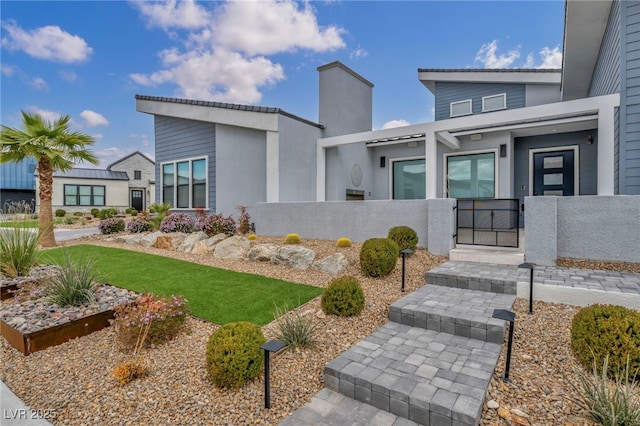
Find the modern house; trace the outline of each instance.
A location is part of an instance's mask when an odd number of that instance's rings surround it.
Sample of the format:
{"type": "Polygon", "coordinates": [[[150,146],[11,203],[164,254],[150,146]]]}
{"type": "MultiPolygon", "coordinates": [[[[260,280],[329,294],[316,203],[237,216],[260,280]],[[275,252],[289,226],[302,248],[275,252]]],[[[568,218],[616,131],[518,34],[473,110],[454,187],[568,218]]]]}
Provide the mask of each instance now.
{"type": "Polygon", "coordinates": [[[31,207],[35,207],[35,179],[34,174],[36,167],[36,162],[32,158],[18,163],[8,163],[0,165],[0,210],[6,208],[5,204],[10,203],[24,202],[31,205],[31,207]]]}
{"type": "Polygon", "coordinates": [[[640,38],[640,2],[601,1],[566,1],[563,70],[527,69],[418,69],[418,78],[435,97],[435,121],[383,130],[372,130],[372,83],[338,61],[319,67],[319,115],[317,124],[278,109],[136,95],[138,111],[154,115],[156,144],[158,198],[186,211],[198,207],[229,214],[237,203],[254,206],[259,233],[276,234],[297,231],[316,237],[352,236],[357,240],[367,237],[358,230],[366,222],[379,224],[371,229],[379,233],[391,224],[413,225],[430,248],[445,255],[456,243],[518,246],[518,229],[527,226],[526,259],[551,264],[557,256],[590,257],[584,248],[601,242],[600,232],[612,240],[610,254],[594,253],[595,258],[640,261],[640,38]],[[579,223],[578,229],[591,229],[580,241],[569,223],[579,223]],[[379,200],[362,208],[359,203],[327,203],[354,200],[379,200]]]}

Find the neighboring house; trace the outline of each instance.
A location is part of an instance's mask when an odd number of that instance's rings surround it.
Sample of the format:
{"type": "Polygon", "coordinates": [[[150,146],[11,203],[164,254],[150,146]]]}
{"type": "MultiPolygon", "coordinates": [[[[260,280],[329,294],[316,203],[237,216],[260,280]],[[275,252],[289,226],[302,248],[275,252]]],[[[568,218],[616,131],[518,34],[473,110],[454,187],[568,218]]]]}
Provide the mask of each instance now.
{"type": "MultiPolygon", "coordinates": [[[[90,212],[92,208],[116,208],[120,210],[132,207],[140,211],[148,209],[149,205],[155,201],[153,175],[155,167],[154,162],[137,151],[111,164],[106,169],[75,168],[67,172],[55,172],[53,176],[53,188],[52,209],[64,209],[69,212],[90,212]]],[[[39,196],[37,202],[39,208],[39,196]]]]}
{"type": "Polygon", "coordinates": [[[35,160],[30,159],[17,163],[6,163],[0,165],[0,210],[4,209],[7,203],[18,202],[23,202],[31,204],[35,208],[35,180],[34,173],[37,166],[35,160]]]}

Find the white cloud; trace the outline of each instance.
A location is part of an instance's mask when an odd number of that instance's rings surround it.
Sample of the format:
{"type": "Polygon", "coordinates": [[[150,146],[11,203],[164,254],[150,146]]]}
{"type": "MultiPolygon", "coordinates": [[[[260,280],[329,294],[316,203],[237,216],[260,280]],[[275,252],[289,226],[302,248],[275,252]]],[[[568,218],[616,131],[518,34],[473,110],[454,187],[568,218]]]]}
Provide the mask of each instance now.
{"type": "Polygon", "coordinates": [[[178,1],[174,0],[170,0],[165,2],[132,1],[131,4],[138,8],[141,14],[146,17],[148,26],[152,27],[156,26],[166,30],[173,27],[177,28],[192,29],[204,28],[208,23],[210,19],[209,13],[201,6],[197,4],[192,0],[184,0],[178,1]]]}
{"type": "Polygon", "coordinates": [[[17,66],[4,64],[0,64],[0,71],[4,76],[8,77],[12,77],[15,73],[19,71],[19,69],[17,66]]]}
{"type": "Polygon", "coordinates": [[[88,127],[104,126],[109,124],[109,121],[102,115],[96,112],[89,110],[85,110],[80,113],[80,116],[85,120],[84,124],[88,127]]]}
{"type": "Polygon", "coordinates": [[[43,78],[39,77],[35,77],[29,82],[30,86],[31,86],[37,90],[47,91],[48,87],[46,82],[43,78]]]}
{"type": "Polygon", "coordinates": [[[554,69],[563,67],[562,66],[563,53],[561,51],[559,46],[552,49],[548,47],[544,47],[539,53],[542,58],[542,63],[536,68],[552,68],[554,69]]]}
{"type": "Polygon", "coordinates": [[[400,127],[411,125],[408,121],[403,119],[398,119],[400,120],[392,120],[387,122],[383,124],[382,129],[386,129],[400,127]]]}
{"type": "Polygon", "coordinates": [[[97,133],[95,134],[90,135],[96,140],[98,140],[103,139],[104,135],[102,134],[97,133]]]}
{"type": "Polygon", "coordinates": [[[351,52],[350,53],[349,58],[352,59],[362,58],[368,56],[368,52],[365,50],[359,47],[351,52]]]}
{"type": "Polygon", "coordinates": [[[484,68],[507,68],[513,64],[520,56],[520,50],[512,50],[505,54],[497,55],[498,43],[497,39],[492,41],[492,42],[483,44],[475,56],[475,61],[481,63],[484,68]]]}
{"type": "Polygon", "coordinates": [[[7,32],[8,36],[1,39],[2,46],[14,51],[19,50],[23,51],[34,58],[64,63],[81,62],[87,60],[91,54],[93,50],[81,37],[67,33],[58,26],[46,26],[28,31],[21,28],[13,21],[2,22],[2,26],[7,32]]]}
{"type": "Polygon", "coordinates": [[[101,166],[110,164],[115,161],[125,156],[126,152],[121,149],[117,147],[111,147],[103,149],[93,152],[99,160],[101,166]]]}
{"type": "Polygon", "coordinates": [[[48,123],[52,123],[57,120],[62,116],[61,114],[57,112],[39,108],[40,107],[32,106],[27,109],[31,112],[39,114],[44,120],[50,122],[48,123]]]}
{"type": "Polygon", "coordinates": [[[74,71],[62,70],[57,74],[64,80],[68,82],[72,82],[76,81],[78,77],[76,73],[74,71]]]}

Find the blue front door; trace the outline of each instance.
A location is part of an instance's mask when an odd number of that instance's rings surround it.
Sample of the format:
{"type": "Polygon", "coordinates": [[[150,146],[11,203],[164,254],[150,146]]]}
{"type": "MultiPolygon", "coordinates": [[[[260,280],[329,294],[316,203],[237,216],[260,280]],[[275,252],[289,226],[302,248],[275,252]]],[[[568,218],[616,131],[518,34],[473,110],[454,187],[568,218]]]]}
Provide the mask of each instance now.
{"type": "Polygon", "coordinates": [[[564,196],[573,196],[575,191],[575,150],[559,151],[534,153],[533,162],[533,196],[549,195],[564,196]]]}

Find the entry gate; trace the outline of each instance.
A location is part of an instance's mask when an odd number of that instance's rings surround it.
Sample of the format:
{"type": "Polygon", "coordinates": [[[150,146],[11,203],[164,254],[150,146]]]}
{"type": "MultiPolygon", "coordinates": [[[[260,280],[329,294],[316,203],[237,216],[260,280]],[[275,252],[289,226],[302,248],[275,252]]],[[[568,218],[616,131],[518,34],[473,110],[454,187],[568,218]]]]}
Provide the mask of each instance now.
{"type": "Polygon", "coordinates": [[[457,244],[481,245],[488,246],[513,247],[517,248],[519,244],[519,199],[458,199],[455,209],[456,213],[456,232],[455,236],[457,244]]]}

